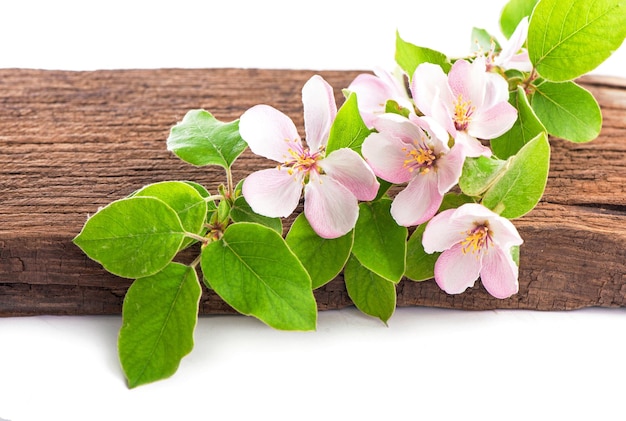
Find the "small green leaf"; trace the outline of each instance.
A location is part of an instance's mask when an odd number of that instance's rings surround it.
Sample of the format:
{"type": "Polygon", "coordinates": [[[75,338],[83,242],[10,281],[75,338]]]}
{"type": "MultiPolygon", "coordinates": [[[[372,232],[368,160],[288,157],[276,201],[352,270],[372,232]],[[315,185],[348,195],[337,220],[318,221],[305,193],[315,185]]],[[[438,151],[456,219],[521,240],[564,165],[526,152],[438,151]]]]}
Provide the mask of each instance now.
{"type": "Polygon", "coordinates": [[[200,234],[206,221],[207,209],[207,203],[195,187],[185,182],[177,181],[166,181],[148,185],[136,192],[133,197],[154,197],[164,202],[172,208],[180,218],[183,228],[188,232],[196,234],[200,234]]]}
{"type": "Polygon", "coordinates": [[[365,139],[371,132],[362,120],[358,106],[356,93],[352,92],[339,110],[330,130],[329,139],[327,145],[326,154],[338,149],[345,148],[349,148],[360,154],[362,144],[365,139]]]}
{"type": "Polygon", "coordinates": [[[123,308],[123,323],[119,333],[118,342],[119,358],[130,388],[169,377],[175,373],[182,358],[191,352],[194,344],[193,333],[196,326],[201,289],[195,270],[190,267],[177,263],[171,263],[161,271],[151,276],[135,280],[126,293],[123,308]]]}
{"type": "Polygon", "coordinates": [[[424,47],[420,47],[405,41],[401,38],[399,32],[396,32],[396,46],[395,59],[397,63],[406,73],[411,80],[419,64],[427,62],[440,65],[445,73],[447,74],[451,67],[450,61],[446,55],[440,52],[424,47]]]}
{"type": "Polygon", "coordinates": [[[353,255],[348,261],[344,271],[344,278],[347,291],[350,298],[357,308],[362,312],[371,316],[379,318],[385,325],[395,311],[396,303],[396,288],[395,284],[377,275],[365,268],[353,255]]]}
{"type": "Polygon", "coordinates": [[[518,110],[518,116],[516,121],[509,131],[497,138],[491,140],[491,144],[492,152],[498,157],[502,159],[506,159],[514,155],[526,144],[542,132],[547,131],[529,104],[528,99],[523,87],[519,86],[515,91],[510,93],[510,103],[518,110]]]}
{"type": "Polygon", "coordinates": [[[471,196],[479,196],[490,188],[490,187],[497,179],[505,168],[507,162],[497,159],[480,156],[476,158],[466,158],[463,167],[462,175],[459,180],[459,186],[464,194],[471,196]]]}
{"type": "Polygon", "coordinates": [[[538,1],[539,0],[510,0],[505,6],[502,11],[500,21],[500,26],[503,33],[507,39],[510,38],[520,22],[524,17],[531,16],[533,10],[538,1]]]}
{"type": "Polygon", "coordinates": [[[278,233],[282,235],[283,231],[282,222],[280,218],[273,218],[260,215],[254,212],[243,196],[240,196],[235,200],[231,209],[230,210],[230,216],[234,222],[252,222],[260,224],[270,228],[278,233]]]}
{"type": "Polygon", "coordinates": [[[534,208],[541,198],[545,189],[549,170],[550,158],[550,147],[546,133],[542,133],[527,144],[514,156],[507,161],[506,170],[502,172],[497,180],[484,195],[482,204],[505,218],[512,219],[520,217],[534,208]]]}
{"type": "Polygon", "coordinates": [[[391,200],[383,198],[375,202],[364,202],[359,205],[359,217],[355,227],[355,238],[352,252],[363,266],[380,276],[392,282],[396,283],[400,281],[404,273],[405,268],[407,228],[399,226],[390,214],[391,200]]]}
{"type": "Polygon", "coordinates": [[[151,197],[132,197],[113,202],[100,210],[89,219],[79,234],[73,241],[92,259],[100,263],[106,270],[121,277],[134,278],[149,276],[163,269],[175,256],[182,244],[185,234],[180,219],[174,210],[161,200],[151,197]]]}
{"type": "Polygon", "coordinates": [[[425,252],[422,242],[423,234],[427,224],[422,224],[418,226],[409,239],[407,243],[407,259],[405,276],[409,279],[415,281],[423,281],[431,279],[434,277],[434,266],[436,261],[441,253],[435,253],[429,254],[425,252]]]}
{"type": "Polygon", "coordinates": [[[346,263],[351,251],[354,239],[354,230],[341,237],[333,239],[326,239],[319,237],[311,227],[303,214],[300,214],[293,223],[286,237],[286,242],[307,270],[312,280],[312,288],[316,289],[334,279],[341,271],[346,263]]]}
{"type": "Polygon", "coordinates": [[[388,100],[385,104],[385,112],[387,113],[400,115],[406,118],[408,118],[412,111],[407,108],[401,106],[397,101],[393,100],[388,100]]]}
{"type": "Polygon", "coordinates": [[[247,145],[239,134],[239,119],[226,124],[216,119],[208,112],[204,110],[191,110],[185,116],[183,120],[173,127],[167,140],[167,149],[173,152],[182,160],[195,166],[218,165],[224,168],[229,168],[239,155],[246,149],[247,145]]]}
{"type": "Polygon", "coordinates": [[[496,38],[484,29],[474,27],[472,30],[472,36],[471,51],[474,53],[478,52],[484,54],[490,51],[493,43],[496,51],[500,51],[501,48],[496,38]]]}
{"type": "Polygon", "coordinates": [[[254,223],[241,222],[230,225],[225,231],[221,240],[208,244],[203,250],[201,256],[201,265],[204,276],[210,287],[227,303],[240,313],[254,316],[274,328],[284,330],[315,330],[317,315],[317,305],[312,291],[311,280],[306,270],[290,249],[280,234],[270,228],[254,223]]]}
{"type": "Polygon", "coordinates": [[[572,80],[594,69],[612,54],[622,43],[626,35],[626,0],[541,0],[535,8],[530,21],[528,36],[528,50],[530,59],[539,74],[546,79],[557,82],[572,80]]]}
{"type": "Polygon", "coordinates": [[[549,134],[564,139],[579,143],[591,141],[599,135],[602,125],[602,116],[600,107],[591,93],[573,82],[556,83],[544,82],[537,86],[532,99],[532,107],[537,116],[545,126],[549,134]]]}

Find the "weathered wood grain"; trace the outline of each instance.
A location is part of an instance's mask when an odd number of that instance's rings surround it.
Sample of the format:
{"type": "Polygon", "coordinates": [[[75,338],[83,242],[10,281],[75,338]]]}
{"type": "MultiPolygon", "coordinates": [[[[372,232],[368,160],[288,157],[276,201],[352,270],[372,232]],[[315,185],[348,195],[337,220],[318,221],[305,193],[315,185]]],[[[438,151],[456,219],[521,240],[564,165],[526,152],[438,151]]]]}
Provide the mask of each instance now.
{"type": "MultiPolygon", "coordinates": [[[[205,108],[221,120],[232,120],[256,103],[268,103],[284,111],[302,128],[300,89],[313,71],[237,69],[187,70],[177,69],[80,72],[4,69],[0,71],[0,315],[57,314],[118,314],[130,281],[109,274],[71,243],[90,213],[148,183],[166,180],[194,180],[214,190],[225,178],[220,168],[195,168],[183,163],[164,148],[169,129],[190,109],[205,108]]],[[[404,280],[398,287],[398,306],[418,305],[470,309],[516,308],[547,310],[573,309],[587,306],[626,307],[626,80],[618,78],[588,77],[581,81],[599,99],[605,119],[601,136],[589,144],[574,144],[554,139],[550,178],[544,199],[533,212],[515,221],[525,242],[521,249],[520,293],[503,301],[489,297],[480,284],[464,294],[453,296],[442,293],[433,281],[417,283],[404,280]]],[[[340,308],[351,304],[340,277],[316,292],[320,309],[340,308]]],[[[340,91],[360,72],[319,71],[335,87],[338,101],[342,99],[340,91]]],[[[200,310],[204,314],[232,312],[217,296],[205,291],[200,310]]],[[[267,164],[246,152],[236,167],[236,180],[267,164]]]]}

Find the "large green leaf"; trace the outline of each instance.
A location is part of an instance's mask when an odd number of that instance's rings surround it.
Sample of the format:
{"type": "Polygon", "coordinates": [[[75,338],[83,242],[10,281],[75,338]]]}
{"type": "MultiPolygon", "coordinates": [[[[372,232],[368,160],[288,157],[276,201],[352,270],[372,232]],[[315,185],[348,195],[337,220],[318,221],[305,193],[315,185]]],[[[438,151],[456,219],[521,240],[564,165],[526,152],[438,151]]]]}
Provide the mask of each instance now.
{"type": "Polygon", "coordinates": [[[206,221],[207,209],[207,203],[197,188],[187,182],[177,181],[166,181],[147,185],[135,193],[133,197],[154,197],[160,199],[172,208],[180,218],[183,228],[188,232],[196,234],[200,234],[206,221]]]}
{"type": "Polygon", "coordinates": [[[123,308],[123,323],[119,333],[118,342],[119,358],[130,388],[169,377],[176,372],[181,359],[191,351],[194,345],[193,334],[196,325],[201,288],[194,269],[178,263],[171,263],[161,271],[152,276],[136,279],[126,293],[123,308]]]}
{"type": "Polygon", "coordinates": [[[503,161],[498,159],[481,156],[475,158],[466,158],[463,167],[463,171],[458,183],[463,193],[469,196],[479,196],[489,189],[492,184],[497,180],[501,173],[505,168],[507,161],[503,161]]]}
{"type": "Polygon", "coordinates": [[[537,86],[532,99],[532,107],[537,116],[545,126],[549,134],[575,142],[587,142],[593,140],[599,135],[602,125],[602,116],[600,107],[591,93],[573,82],[556,83],[544,82],[537,86]]]}
{"type": "Polygon", "coordinates": [[[283,231],[282,221],[281,218],[276,218],[268,217],[255,213],[247,202],[243,196],[239,196],[234,202],[230,210],[230,216],[234,222],[252,222],[261,224],[270,228],[282,235],[283,231]]]}
{"type": "Polygon", "coordinates": [[[350,148],[360,154],[362,144],[365,139],[371,132],[362,120],[358,106],[356,93],[352,92],[348,97],[346,101],[339,110],[330,130],[329,138],[326,151],[327,154],[335,150],[343,148],[350,148]]]}
{"type": "Polygon", "coordinates": [[[450,61],[446,55],[438,51],[423,47],[421,47],[405,41],[401,38],[399,32],[396,32],[396,44],[395,59],[397,63],[406,73],[411,80],[419,64],[426,62],[436,64],[441,66],[445,73],[448,73],[451,67],[450,61]]]}
{"type": "Polygon", "coordinates": [[[506,169],[500,172],[498,179],[494,182],[484,196],[482,201],[483,205],[504,217],[512,219],[522,216],[534,208],[543,195],[548,176],[550,160],[550,146],[546,134],[542,133],[527,144],[514,156],[507,161],[506,169]]]}
{"type": "Polygon", "coordinates": [[[502,31],[506,38],[510,38],[521,20],[525,17],[530,16],[538,0],[510,0],[505,6],[502,11],[500,19],[500,26],[502,31]]]}
{"type": "Polygon", "coordinates": [[[171,261],[178,251],[185,237],[185,231],[175,210],[159,199],[152,197],[132,197],[113,202],[101,209],[88,220],[82,230],[73,241],[92,259],[100,263],[106,270],[121,277],[134,278],[149,276],[161,270],[171,261]]]}
{"type": "Polygon", "coordinates": [[[626,0],[541,0],[535,8],[531,18],[528,36],[528,49],[530,59],[541,76],[552,81],[567,81],[578,77],[594,69],[612,54],[622,43],[626,34],[626,0]]]}
{"type": "Polygon", "coordinates": [[[405,268],[407,228],[399,226],[390,214],[391,200],[384,198],[374,202],[364,202],[359,205],[359,216],[355,228],[355,238],[352,252],[362,265],[379,276],[396,283],[400,281],[404,273],[405,268]]]}
{"type": "Polygon", "coordinates": [[[511,129],[499,137],[491,140],[491,147],[494,154],[501,159],[506,159],[516,154],[522,147],[533,139],[542,132],[547,131],[529,104],[527,95],[523,87],[519,86],[516,91],[510,93],[510,102],[518,111],[518,117],[511,129]]]}
{"type": "Polygon", "coordinates": [[[302,264],[289,248],[280,234],[270,228],[254,223],[241,222],[230,225],[225,231],[221,240],[209,244],[202,250],[201,265],[203,274],[210,287],[227,303],[240,313],[254,316],[276,329],[289,330],[315,330],[317,315],[317,308],[311,285],[311,279],[302,264]]]}
{"type": "Polygon", "coordinates": [[[341,237],[333,239],[326,239],[322,238],[313,230],[303,214],[300,214],[293,223],[286,237],[286,242],[307,270],[312,280],[312,288],[316,289],[335,278],[341,271],[346,263],[351,251],[354,238],[354,230],[341,237]]]}
{"type": "Polygon", "coordinates": [[[173,127],[167,140],[167,149],[173,152],[182,160],[196,166],[218,165],[228,169],[239,155],[246,149],[247,145],[239,134],[239,120],[225,123],[218,120],[205,110],[191,110],[185,116],[182,121],[173,127]]]}
{"type": "Polygon", "coordinates": [[[382,322],[386,323],[393,314],[395,310],[396,302],[396,288],[395,284],[377,275],[365,268],[353,255],[348,261],[344,271],[344,278],[347,291],[350,298],[358,309],[362,312],[371,316],[379,318],[382,322]]]}

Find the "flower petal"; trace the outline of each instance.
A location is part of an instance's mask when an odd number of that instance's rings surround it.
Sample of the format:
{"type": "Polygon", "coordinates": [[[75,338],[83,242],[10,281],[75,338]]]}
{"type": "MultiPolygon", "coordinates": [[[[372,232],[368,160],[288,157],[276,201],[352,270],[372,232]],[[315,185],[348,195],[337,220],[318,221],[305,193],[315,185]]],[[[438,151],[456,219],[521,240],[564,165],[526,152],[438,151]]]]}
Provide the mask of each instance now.
{"type": "Polygon", "coordinates": [[[473,286],[479,275],[481,267],[481,261],[480,256],[473,253],[463,253],[461,244],[456,244],[451,248],[443,252],[436,261],[434,269],[435,280],[441,289],[450,294],[458,294],[463,292],[468,288],[473,286]]]}
{"type": "Polygon", "coordinates": [[[437,185],[437,175],[433,172],[426,174],[417,174],[408,184],[405,189],[398,193],[392,202],[391,211],[391,215],[398,224],[402,226],[413,226],[418,225],[430,219],[436,213],[442,202],[443,196],[439,191],[437,185]]]}
{"type": "Polygon", "coordinates": [[[398,138],[388,136],[382,133],[372,133],[367,137],[362,145],[362,153],[376,175],[389,182],[399,184],[411,180],[412,174],[404,164],[408,154],[402,149],[408,146],[398,138]]]}
{"type": "Polygon", "coordinates": [[[378,116],[384,113],[387,100],[393,99],[393,90],[380,78],[370,74],[359,74],[347,88],[350,92],[355,92],[357,96],[358,107],[365,124],[368,127],[373,127],[374,123],[378,116]]]}
{"type": "Polygon", "coordinates": [[[306,137],[306,142],[310,150],[314,153],[320,150],[321,147],[326,145],[329,136],[330,128],[337,114],[337,108],[332,87],[319,75],[314,75],[305,84],[302,89],[302,98],[304,113],[304,121],[306,137]]]}
{"type": "Polygon", "coordinates": [[[354,228],[359,213],[357,200],[348,189],[328,176],[322,176],[318,177],[311,173],[311,180],[305,185],[304,192],[305,201],[304,204],[304,213],[308,221],[313,229],[320,237],[329,239],[336,238],[344,235],[354,228]]]}
{"type": "Polygon", "coordinates": [[[410,89],[417,108],[425,115],[433,115],[432,104],[436,96],[439,96],[441,101],[445,104],[452,104],[452,96],[448,84],[447,77],[440,66],[430,63],[421,63],[416,69],[412,78],[410,89]]]}
{"type": "Polygon", "coordinates": [[[437,161],[438,189],[441,194],[445,194],[457,184],[461,175],[465,158],[462,148],[455,146],[446,154],[438,158],[437,161]]]}
{"type": "Polygon", "coordinates": [[[471,63],[465,60],[457,60],[452,67],[448,75],[448,83],[454,99],[461,97],[463,101],[469,101],[472,107],[478,109],[482,108],[485,95],[486,75],[486,68],[484,60],[479,57],[471,63]]]}
{"type": "Polygon", "coordinates": [[[455,146],[462,148],[463,154],[467,157],[475,157],[482,156],[489,157],[493,154],[489,147],[483,145],[480,141],[464,132],[457,132],[455,139],[455,146]]]}
{"type": "Polygon", "coordinates": [[[524,17],[518,24],[516,28],[506,44],[498,55],[495,60],[495,65],[500,66],[506,69],[511,68],[510,64],[514,56],[519,52],[527,38],[529,23],[528,17],[524,17]]]}
{"type": "Polygon", "coordinates": [[[383,115],[375,122],[374,127],[378,132],[383,133],[387,136],[398,138],[405,143],[411,144],[416,140],[425,139],[426,136],[422,129],[415,123],[409,119],[399,115],[391,113],[388,113],[383,115]]]}
{"type": "Polygon", "coordinates": [[[466,231],[472,227],[467,220],[461,219],[454,219],[453,216],[459,209],[448,209],[434,216],[428,223],[423,234],[422,243],[426,252],[430,254],[436,252],[440,252],[449,249],[466,238],[466,231]]]}
{"type": "Polygon", "coordinates": [[[493,296],[500,299],[507,298],[518,292],[519,288],[518,278],[519,270],[508,251],[499,247],[491,247],[483,257],[483,264],[480,273],[482,283],[486,290],[493,296]]]}
{"type": "Polygon", "coordinates": [[[242,187],[242,194],[255,213],[270,217],[286,217],[292,214],[297,206],[302,192],[302,177],[298,177],[294,175],[290,175],[286,169],[273,168],[255,172],[247,176],[242,187]]]}
{"type": "Polygon", "coordinates": [[[318,162],[319,167],[331,178],[338,182],[351,191],[354,196],[359,200],[367,201],[372,200],[376,197],[380,185],[374,173],[360,155],[351,149],[347,148],[343,148],[334,151],[318,162]]]}
{"type": "Polygon", "coordinates": [[[507,102],[501,102],[488,109],[477,112],[469,125],[467,133],[471,136],[482,139],[492,139],[506,133],[513,125],[517,119],[517,109],[507,102]]]}
{"type": "Polygon", "coordinates": [[[246,142],[253,153],[273,160],[279,162],[284,162],[289,156],[289,149],[300,148],[300,138],[295,125],[291,119],[283,113],[268,105],[261,104],[254,106],[246,111],[240,118],[239,127],[239,131],[241,136],[246,142]]]}

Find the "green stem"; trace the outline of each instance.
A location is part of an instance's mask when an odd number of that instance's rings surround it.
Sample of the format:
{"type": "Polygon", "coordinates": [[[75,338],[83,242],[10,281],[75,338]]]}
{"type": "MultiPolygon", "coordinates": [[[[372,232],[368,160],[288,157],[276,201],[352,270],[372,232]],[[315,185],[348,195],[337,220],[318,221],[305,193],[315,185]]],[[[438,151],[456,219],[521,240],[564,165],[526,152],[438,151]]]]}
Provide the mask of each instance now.
{"type": "Polygon", "coordinates": [[[206,203],[207,202],[216,201],[220,201],[224,199],[224,196],[222,195],[213,195],[209,196],[204,199],[206,203]]]}
{"type": "Polygon", "coordinates": [[[188,237],[203,243],[207,243],[208,239],[204,237],[193,233],[187,232],[183,233],[188,237]]]}
{"type": "Polygon", "coordinates": [[[191,267],[195,269],[201,261],[201,255],[198,255],[190,265],[190,267],[191,267]]]}

